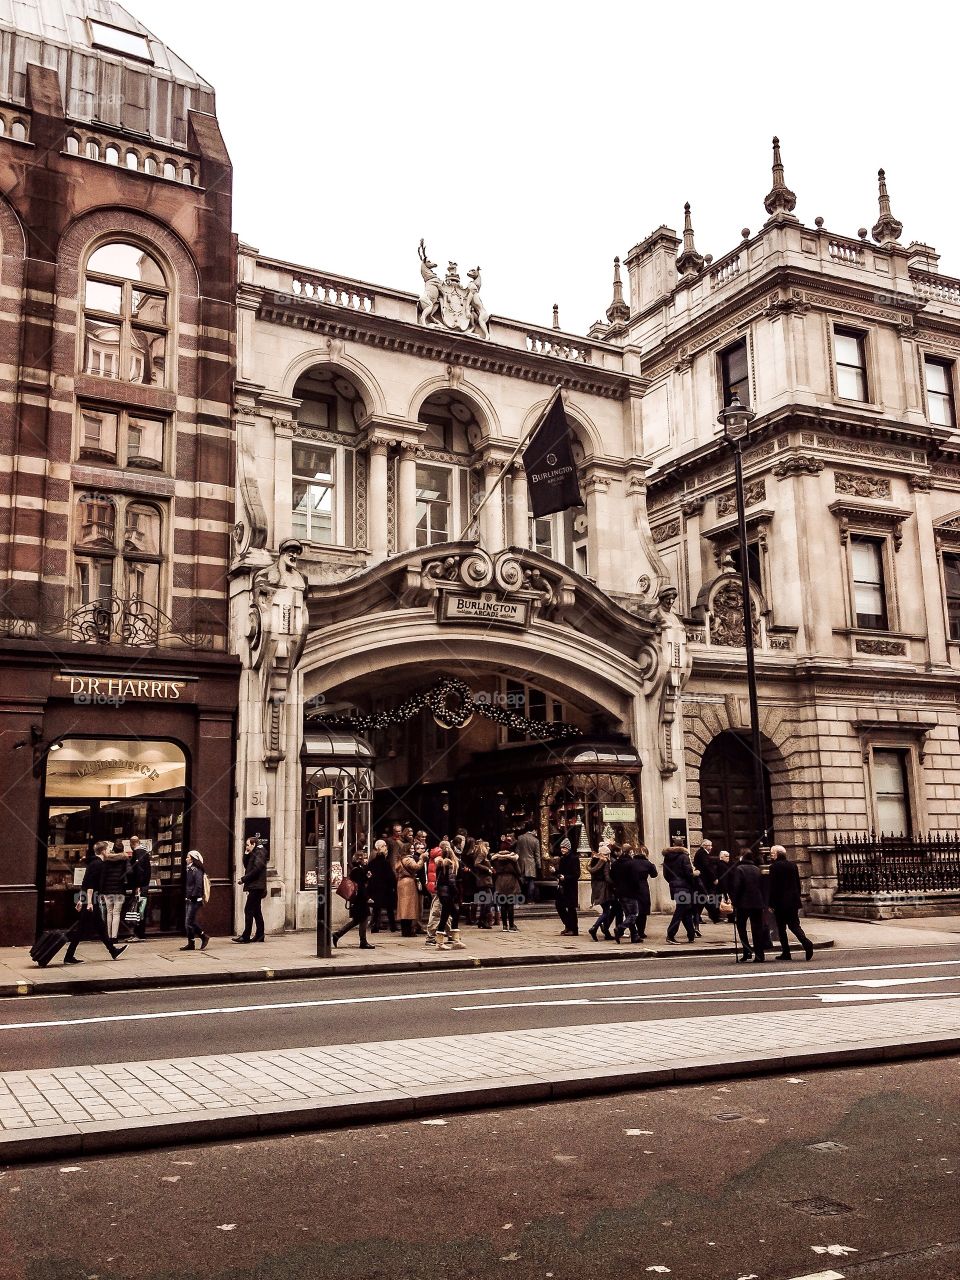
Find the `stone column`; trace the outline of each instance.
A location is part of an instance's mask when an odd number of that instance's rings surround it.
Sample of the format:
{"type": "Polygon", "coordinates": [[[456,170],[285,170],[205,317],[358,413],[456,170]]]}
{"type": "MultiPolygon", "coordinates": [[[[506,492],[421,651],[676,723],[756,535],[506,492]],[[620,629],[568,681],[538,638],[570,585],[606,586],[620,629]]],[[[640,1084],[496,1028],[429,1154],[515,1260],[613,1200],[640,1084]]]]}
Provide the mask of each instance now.
{"type": "Polygon", "coordinates": [[[277,415],[272,418],[275,442],[273,509],[274,516],[273,533],[276,546],[292,536],[292,499],[293,495],[292,472],[292,449],[295,425],[292,417],[277,415]]]}
{"type": "Polygon", "coordinates": [[[389,550],[388,509],[388,445],[386,441],[374,440],[369,444],[369,471],[367,504],[368,540],[373,563],[377,563],[387,558],[389,550]]]}
{"type": "Polygon", "coordinates": [[[483,498],[488,499],[480,514],[480,543],[487,551],[494,552],[502,549],[504,545],[503,503],[499,485],[503,472],[503,464],[501,460],[488,458],[482,463],[483,485],[483,498]]]}
{"type": "MultiPolygon", "coordinates": [[[[611,525],[608,497],[608,489],[612,482],[610,477],[592,472],[587,475],[584,485],[588,525],[587,541],[588,555],[588,575],[606,590],[620,588],[624,585],[619,580],[615,579],[612,556],[615,549],[619,552],[621,541],[611,525]]],[[[622,557],[617,556],[622,569],[622,557]]]]}
{"type": "Polygon", "coordinates": [[[400,446],[400,456],[398,486],[398,542],[397,551],[401,554],[416,547],[416,468],[417,460],[416,445],[405,443],[400,446]]]}
{"type": "MultiPolygon", "coordinates": [[[[931,481],[927,476],[913,476],[910,482],[914,495],[924,611],[924,620],[928,645],[928,659],[932,664],[945,665],[949,663],[946,622],[945,621],[939,549],[933,528],[929,496],[931,481]]],[[[907,630],[901,619],[901,629],[907,630]]]]}
{"type": "Polygon", "coordinates": [[[528,548],[529,534],[528,530],[529,518],[528,492],[525,471],[521,463],[515,462],[512,467],[512,478],[510,502],[510,543],[514,548],[523,549],[528,548]]]}

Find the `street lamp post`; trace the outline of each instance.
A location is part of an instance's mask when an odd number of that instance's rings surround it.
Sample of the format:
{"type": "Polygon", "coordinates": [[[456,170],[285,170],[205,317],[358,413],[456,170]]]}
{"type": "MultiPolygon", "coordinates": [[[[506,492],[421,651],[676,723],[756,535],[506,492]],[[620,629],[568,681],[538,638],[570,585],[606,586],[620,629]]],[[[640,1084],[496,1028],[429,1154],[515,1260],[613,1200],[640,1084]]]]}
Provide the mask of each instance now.
{"type": "Polygon", "coordinates": [[[742,448],[749,435],[756,414],[740,402],[738,395],[734,391],[729,404],[719,413],[718,422],[722,428],[725,441],[733,449],[734,461],[741,585],[750,721],[750,730],[759,831],[758,835],[761,846],[766,843],[768,836],[768,821],[765,782],[760,737],[755,660],[753,607],[750,583],[742,460],[742,448]]]}

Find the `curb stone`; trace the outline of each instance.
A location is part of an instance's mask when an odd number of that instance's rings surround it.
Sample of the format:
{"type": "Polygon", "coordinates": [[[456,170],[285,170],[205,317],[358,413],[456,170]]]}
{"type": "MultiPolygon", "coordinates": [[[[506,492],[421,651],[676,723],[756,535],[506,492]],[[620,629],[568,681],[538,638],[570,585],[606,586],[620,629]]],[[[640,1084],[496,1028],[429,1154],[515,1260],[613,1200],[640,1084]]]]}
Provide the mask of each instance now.
{"type": "Polygon", "coordinates": [[[360,1124],[408,1120],[457,1111],[555,1101],[738,1077],[761,1077],[791,1071],[960,1054],[960,1035],[940,1035],[908,1040],[898,1044],[883,1041],[824,1049],[814,1046],[781,1053],[777,1050],[738,1060],[708,1057],[638,1069],[623,1065],[597,1071],[556,1073],[548,1078],[527,1075],[449,1085],[431,1094],[427,1085],[406,1090],[384,1090],[356,1096],[220,1108],[188,1117],[174,1114],[130,1119],[120,1125],[115,1121],[93,1121],[20,1131],[4,1131],[0,1137],[0,1163],[7,1165],[222,1140],[354,1127],[360,1124]]]}
{"type": "MultiPolygon", "coordinates": [[[[599,960],[612,962],[635,959],[732,957],[736,954],[732,946],[693,947],[684,945],[668,949],[625,946],[598,949],[590,952],[564,952],[522,956],[463,957],[444,961],[428,958],[358,964],[333,965],[327,962],[296,967],[264,967],[256,970],[220,971],[107,977],[32,982],[28,980],[0,984],[0,999],[40,995],[84,994],[174,987],[228,985],[268,981],[280,982],[303,979],[368,976],[387,976],[395,974],[572,964],[599,960]]],[[[834,947],[833,939],[813,943],[817,951],[834,947]]]]}

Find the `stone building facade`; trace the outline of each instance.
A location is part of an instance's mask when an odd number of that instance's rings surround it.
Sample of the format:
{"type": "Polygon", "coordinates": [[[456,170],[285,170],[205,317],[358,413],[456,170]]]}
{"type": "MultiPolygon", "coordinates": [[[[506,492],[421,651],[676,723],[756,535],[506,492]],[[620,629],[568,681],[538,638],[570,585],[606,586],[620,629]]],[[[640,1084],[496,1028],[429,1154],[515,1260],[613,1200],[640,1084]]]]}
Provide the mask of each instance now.
{"type": "Polygon", "coordinates": [[[232,792],[238,663],[228,650],[228,567],[234,501],[235,247],[232,238],[230,161],[218,129],[212,88],[113,0],[0,4],[0,749],[3,761],[0,909],[4,942],[32,942],[37,928],[67,923],[88,849],[95,839],[141,837],[153,851],[155,882],[150,895],[149,928],[177,928],[182,917],[182,854],[194,844],[204,850],[214,887],[209,922],[220,930],[232,924],[232,792]]]}
{"type": "MultiPolygon", "coordinates": [[[[304,795],[290,768],[303,743],[299,703],[326,724],[372,724],[384,798],[417,792],[408,812],[426,822],[432,780],[445,798],[474,771],[500,798],[521,733],[477,725],[439,743],[413,750],[389,716],[428,671],[470,673],[482,697],[524,684],[527,707],[565,699],[562,716],[601,737],[622,733],[643,762],[642,837],[656,847],[677,833],[738,849],[752,842],[760,816],[753,781],[732,460],[716,419],[734,391],[756,414],[744,457],[768,833],[799,860],[812,901],[843,909],[826,844],[834,838],[952,830],[960,783],[956,671],[960,663],[960,464],[955,407],[960,285],[939,275],[937,252],[918,241],[904,246],[882,173],[876,226],[851,237],[799,222],[777,144],[762,228],[717,261],[698,253],[688,206],[682,236],[661,226],[616,263],[612,302],[586,339],[487,317],[483,327],[451,315],[432,314],[437,287],[460,282],[455,263],[442,281],[421,247],[422,298],[241,253],[239,424],[241,478],[235,586],[239,635],[245,624],[250,576],[292,538],[306,585],[303,661],[286,685],[283,741],[263,748],[264,683],[246,685],[245,818],[253,797],[287,822],[281,844],[293,851],[304,795]],[[494,561],[504,547],[523,572],[555,570],[558,588],[584,603],[576,643],[555,650],[544,634],[575,615],[549,612],[521,638],[493,624],[480,633],[445,628],[434,554],[462,586],[476,545],[494,561]],[[543,523],[528,519],[524,478],[510,454],[544,404],[550,383],[563,385],[578,439],[585,509],[543,523]],[[610,633],[604,609],[663,624],[674,591],[685,634],[673,683],[646,685],[635,670],[584,660],[583,633],[610,633]],[[666,757],[664,722],[683,725],[683,758],[666,757]],[[321,520],[304,514],[304,495],[315,482],[321,520]],[[471,526],[480,499],[496,493],[471,526]]],[[[287,924],[309,918],[302,878],[295,910],[287,888],[287,924]]],[[[506,597],[492,567],[484,583],[506,597]]],[[[379,811],[407,819],[403,804],[379,811]]]]}

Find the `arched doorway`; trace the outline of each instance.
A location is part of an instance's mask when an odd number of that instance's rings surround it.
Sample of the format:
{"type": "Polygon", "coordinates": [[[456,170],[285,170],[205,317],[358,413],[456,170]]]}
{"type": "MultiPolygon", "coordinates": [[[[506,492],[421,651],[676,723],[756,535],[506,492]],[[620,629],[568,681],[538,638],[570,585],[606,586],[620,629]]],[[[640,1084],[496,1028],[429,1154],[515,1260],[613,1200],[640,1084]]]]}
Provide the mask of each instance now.
{"type": "MultiPolygon", "coordinates": [[[[732,851],[745,850],[755,841],[760,825],[760,815],[755,783],[753,754],[749,743],[735,732],[725,731],[717,736],[708,746],[701,760],[700,774],[701,826],[704,837],[712,840],[714,845],[732,851]]],[[[772,814],[769,770],[763,765],[767,815],[772,814]]]]}

